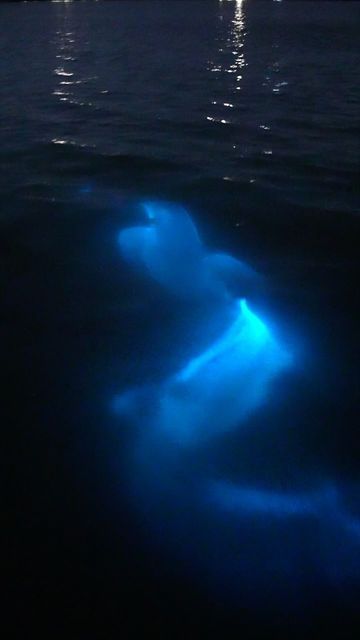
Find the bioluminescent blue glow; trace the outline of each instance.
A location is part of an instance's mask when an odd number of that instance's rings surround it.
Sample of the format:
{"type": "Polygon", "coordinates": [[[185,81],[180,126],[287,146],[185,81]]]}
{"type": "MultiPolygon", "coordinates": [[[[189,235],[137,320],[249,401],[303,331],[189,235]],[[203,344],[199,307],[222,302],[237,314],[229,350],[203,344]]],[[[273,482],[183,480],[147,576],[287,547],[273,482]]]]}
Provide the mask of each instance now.
{"type": "Polygon", "coordinates": [[[273,519],[284,519],[290,521],[294,519],[303,519],[310,518],[315,521],[328,523],[329,529],[336,527],[346,535],[350,535],[354,543],[360,542],[360,519],[350,513],[344,504],[340,493],[335,486],[327,484],[311,492],[277,492],[240,486],[227,482],[215,482],[208,485],[209,498],[222,510],[234,513],[243,518],[256,516],[266,518],[268,522],[273,519]]]}
{"type": "Polygon", "coordinates": [[[220,358],[226,354],[233,360],[251,355],[255,355],[270,339],[269,332],[263,322],[254,314],[249,309],[246,302],[243,298],[239,303],[237,308],[238,312],[236,319],[227,332],[216,342],[212,345],[204,353],[190,361],[190,363],[178,374],[177,379],[184,382],[193,379],[197,374],[202,372],[206,367],[211,366],[216,369],[220,358]],[[243,350],[242,354],[236,353],[239,347],[243,350]]]}
{"type": "MultiPolygon", "coordinates": [[[[196,229],[188,214],[181,207],[150,204],[144,206],[149,225],[127,229],[120,233],[119,242],[124,257],[138,266],[172,293],[184,297],[211,300],[233,318],[231,325],[221,336],[202,353],[198,353],[177,372],[158,387],[151,419],[154,429],[162,431],[180,444],[191,444],[236,427],[265,400],[271,380],[291,363],[291,358],[286,349],[278,344],[268,327],[249,307],[245,299],[235,300],[227,290],[226,281],[229,272],[238,274],[240,288],[243,280],[252,277],[255,281],[257,276],[251,268],[226,255],[209,253],[203,246],[196,229]]],[[[126,406],[120,396],[117,401],[117,408],[126,406]]]]}
{"type": "Polygon", "coordinates": [[[209,486],[212,499],[218,503],[219,507],[225,510],[237,512],[242,515],[251,514],[263,515],[269,518],[286,518],[311,516],[316,517],[327,512],[339,515],[341,508],[339,504],[338,493],[334,487],[325,487],[313,492],[301,493],[279,492],[257,489],[252,487],[238,486],[232,483],[224,482],[217,482],[209,486]]]}
{"type": "Polygon", "coordinates": [[[123,230],[119,236],[119,242],[122,253],[125,258],[147,272],[150,277],[157,281],[173,294],[181,297],[198,299],[213,297],[223,298],[227,294],[226,280],[230,278],[238,279],[240,283],[257,282],[258,276],[252,269],[243,263],[227,255],[210,253],[203,247],[196,228],[187,212],[181,207],[173,205],[161,205],[153,203],[145,203],[144,208],[148,222],[147,226],[135,227],[123,230]]]}
{"type": "Polygon", "coordinates": [[[213,450],[209,468],[204,464],[210,447],[233,432],[240,434],[251,427],[250,418],[262,408],[263,421],[273,399],[282,395],[282,381],[296,365],[293,345],[283,344],[276,327],[257,313],[248,291],[258,286],[260,277],[251,267],[226,254],[210,252],[202,243],[195,225],[186,211],[177,205],[145,203],[145,224],[121,230],[118,240],[123,258],[139,272],[140,278],[149,278],[160,284],[165,298],[191,313],[194,308],[215,309],[222,320],[218,335],[209,337],[209,321],[205,313],[192,315],[197,331],[204,339],[200,345],[192,341],[192,354],[180,344],[172,344],[179,365],[161,381],[148,379],[136,387],[120,391],[113,405],[118,415],[137,424],[130,484],[137,506],[146,516],[149,526],[174,553],[174,558],[192,557],[192,566],[206,567],[215,581],[226,579],[231,574],[232,589],[244,591],[251,581],[255,590],[263,588],[263,573],[284,582],[296,576],[301,580],[302,566],[295,570],[299,527],[310,531],[316,551],[316,572],[333,573],[329,563],[336,561],[336,576],[353,576],[354,555],[359,543],[359,519],[349,512],[334,484],[311,491],[275,491],[271,486],[260,489],[243,482],[235,483],[215,471],[213,450]],[[348,555],[338,552],[339,539],[350,551],[348,555]],[[329,539],[323,546],[321,537],[326,531],[329,539]],[[270,540],[276,540],[279,549],[272,548],[270,540]],[[196,465],[196,455],[202,462],[196,465]]]}
{"type": "Polygon", "coordinates": [[[286,351],[279,346],[264,323],[250,310],[245,300],[234,302],[234,321],[225,333],[204,351],[187,362],[184,367],[165,383],[160,393],[157,421],[159,427],[180,444],[192,444],[200,440],[208,440],[218,433],[223,433],[240,425],[242,421],[264,401],[270,384],[275,375],[290,364],[290,357],[286,351]]]}

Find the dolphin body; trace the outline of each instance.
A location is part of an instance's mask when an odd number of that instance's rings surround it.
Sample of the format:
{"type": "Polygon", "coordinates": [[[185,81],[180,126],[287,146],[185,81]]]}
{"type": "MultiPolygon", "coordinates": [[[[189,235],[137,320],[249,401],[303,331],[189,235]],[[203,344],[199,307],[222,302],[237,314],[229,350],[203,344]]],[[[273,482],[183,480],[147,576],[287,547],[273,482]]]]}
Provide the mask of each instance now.
{"type": "Polygon", "coordinates": [[[236,302],[233,309],[235,317],[229,329],[204,351],[189,361],[179,370],[156,388],[152,387],[122,394],[116,399],[115,406],[118,412],[130,415],[135,419],[143,419],[144,412],[141,397],[145,400],[152,396],[152,408],[148,410],[148,418],[153,430],[182,446],[194,446],[211,439],[217,434],[226,432],[239,426],[266,398],[269,386],[274,377],[291,364],[291,357],[276,341],[264,323],[251,311],[243,298],[236,302]]]}
{"type": "MultiPolygon", "coordinates": [[[[144,205],[149,225],[122,230],[119,237],[120,248],[125,259],[146,273],[174,295],[186,299],[211,301],[231,318],[230,325],[205,351],[197,354],[158,387],[151,391],[152,399],[151,424],[155,430],[183,445],[195,444],[236,427],[265,400],[269,386],[274,377],[291,364],[291,356],[277,341],[266,324],[251,311],[245,299],[234,299],[227,286],[228,279],[234,276],[245,289],[251,282],[254,286],[260,277],[249,266],[225,254],[209,253],[204,249],[194,224],[185,210],[177,206],[168,206],[151,203],[144,205]]],[[[117,411],[135,416],[141,404],[140,394],[127,392],[116,400],[117,411]]],[[[149,389],[143,391],[143,396],[149,397],[149,389]]]]}
{"type": "Polygon", "coordinates": [[[228,330],[204,351],[192,359],[165,383],[160,391],[159,407],[156,419],[158,428],[179,444],[193,444],[213,438],[217,433],[224,433],[240,425],[251,412],[265,400],[269,384],[276,374],[290,364],[290,356],[276,342],[265,325],[248,307],[247,302],[243,299],[234,304],[234,319],[228,330]]]}
{"type": "Polygon", "coordinates": [[[304,578],[318,572],[328,584],[357,581],[359,572],[360,519],[348,509],[333,483],[305,492],[276,490],[233,483],[206,471],[191,453],[203,450],[223,434],[241,427],[252,413],[266,402],[275,379],[293,365],[293,355],[281,344],[270,326],[251,309],[246,299],[233,297],[228,283],[235,279],[240,287],[258,286],[259,277],[250,267],[227,255],[209,253],[202,244],[195,226],[185,210],[176,206],[151,203],[145,205],[147,225],[121,230],[119,244],[123,257],[143,274],[153,279],[174,296],[189,301],[189,305],[202,301],[216,307],[228,322],[228,326],[204,349],[198,351],[161,382],[123,391],[115,398],[114,409],[120,416],[138,424],[128,488],[147,525],[147,532],[189,566],[196,568],[210,584],[228,600],[234,596],[258,607],[262,597],[267,601],[270,591],[282,610],[284,599],[297,601],[304,578]],[[307,567],[302,564],[302,554],[311,558],[307,567]]]}
{"type": "Polygon", "coordinates": [[[232,281],[238,282],[242,290],[258,285],[261,277],[248,265],[224,253],[208,253],[202,244],[196,228],[190,217],[181,206],[170,204],[146,203],[143,206],[148,221],[148,225],[129,228],[121,231],[118,240],[123,257],[139,269],[141,269],[174,295],[190,300],[215,298],[219,301],[230,300],[229,285],[232,281]]]}

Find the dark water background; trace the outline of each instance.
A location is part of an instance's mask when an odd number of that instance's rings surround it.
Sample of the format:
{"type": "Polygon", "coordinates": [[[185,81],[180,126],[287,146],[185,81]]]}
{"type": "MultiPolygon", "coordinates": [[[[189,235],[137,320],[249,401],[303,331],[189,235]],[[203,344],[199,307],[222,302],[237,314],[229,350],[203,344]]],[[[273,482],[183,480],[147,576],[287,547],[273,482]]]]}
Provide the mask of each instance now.
{"type": "MultiPolygon", "coordinates": [[[[137,2],[0,4],[0,141],[2,334],[5,371],[4,461],[10,472],[9,526],[10,592],[19,624],[49,620],[56,628],[69,627],[79,634],[112,628],[127,637],[141,624],[172,637],[191,637],[200,628],[211,637],[236,625],[237,633],[262,630],[266,621],[240,607],[235,611],[207,602],[207,596],[146,546],[147,531],[123,493],[122,467],[126,453],[126,435],[120,434],[108,409],[110,396],[142,375],[149,345],[160,363],[170,349],[165,331],[172,312],[156,308],[156,294],[145,287],[140,298],[134,282],[121,268],[116,241],[118,230],[136,218],[136,202],[152,196],[184,203],[192,213],[209,244],[247,260],[267,276],[269,304],[297,334],[307,356],[296,386],[290,394],[291,418],[275,454],[268,443],[247,437],[248,461],[244,474],[256,478],[268,458],[267,475],[277,487],[288,477],[329,477],[358,486],[358,303],[359,231],[357,200],[359,145],[357,130],[360,98],[358,34],[360,11],[357,2],[222,2],[202,0],[169,2],[150,0],[137,2]]],[[[355,619],[354,589],[319,585],[310,594],[305,619],[295,621],[296,627],[316,624],[347,633],[355,619]]],[[[291,622],[283,614],[270,621],[282,630],[291,622]]]]}

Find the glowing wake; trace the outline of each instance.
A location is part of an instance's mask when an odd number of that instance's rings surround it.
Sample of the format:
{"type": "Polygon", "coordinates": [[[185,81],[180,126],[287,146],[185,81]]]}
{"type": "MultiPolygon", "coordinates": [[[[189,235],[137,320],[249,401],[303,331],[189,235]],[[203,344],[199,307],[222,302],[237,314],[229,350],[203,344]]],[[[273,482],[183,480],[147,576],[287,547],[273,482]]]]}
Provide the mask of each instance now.
{"type": "Polygon", "coordinates": [[[157,419],[159,427],[180,444],[192,444],[212,438],[216,433],[223,433],[239,426],[241,422],[265,400],[269,385],[274,376],[290,364],[290,357],[277,343],[264,323],[250,311],[245,300],[234,303],[235,318],[229,329],[205,351],[191,360],[174,376],[168,380],[161,391],[160,409],[157,419]]]}
{"type": "Polygon", "coordinates": [[[229,295],[226,284],[230,281],[238,281],[241,287],[255,286],[259,277],[252,269],[243,263],[227,255],[207,252],[202,245],[197,231],[191,219],[184,209],[179,206],[147,203],[143,206],[148,220],[148,225],[122,230],[119,236],[119,243],[123,256],[131,263],[139,268],[175,295],[191,299],[217,298],[222,300],[229,295]]]}
{"type": "MultiPolygon", "coordinates": [[[[358,563],[354,562],[359,540],[359,520],[342,505],[336,490],[323,488],[303,494],[279,492],[238,485],[205,477],[201,468],[186,463],[189,452],[232,430],[237,429],[277,391],[276,379],[295,363],[288,349],[281,345],[272,328],[252,311],[243,293],[258,286],[259,276],[250,267],[227,255],[211,253],[204,248],[194,225],[187,213],[178,206],[149,203],[144,206],[147,220],[145,225],[120,231],[119,244],[123,257],[144,275],[156,281],[175,298],[187,299],[190,304],[209,304],[228,320],[228,327],[204,349],[196,353],[161,383],[148,382],[140,388],[125,391],[116,398],[114,406],[120,415],[138,423],[141,433],[134,449],[132,489],[139,508],[151,513],[151,526],[183,555],[183,548],[193,549],[194,564],[205,564],[218,577],[232,571],[237,586],[249,580],[249,571],[257,576],[257,589],[264,589],[262,563],[267,566],[268,577],[286,581],[293,577],[296,566],[291,564],[298,542],[298,531],[291,529],[294,521],[304,527],[309,520],[314,523],[314,541],[318,526],[328,540],[328,555],[324,556],[325,545],[320,542],[315,563],[320,562],[322,573],[331,573],[336,558],[336,578],[353,575],[358,563]],[[281,551],[276,554],[266,553],[271,535],[284,536],[281,551]],[[219,543],[222,550],[220,560],[202,558],[203,547],[216,549],[215,554],[219,555],[219,543]],[[246,532],[251,525],[250,541],[256,532],[258,547],[246,542],[246,532]],[[348,555],[338,551],[339,540],[350,550],[348,555]],[[235,281],[240,299],[231,293],[235,281]],[[188,522],[184,517],[188,511],[191,515],[188,522]],[[192,520],[197,523],[195,534],[192,520]],[[199,547],[193,540],[199,538],[199,547]]],[[[207,335],[206,320],[202,332],[207,335]]],[[[303,570],[299,567],[299,581],[303,570]]]]}
{"type": "MultiPolygon", "coordinates": [[[[272,379],[291,363],[290,355],[275,340],[266,324],[250,310],[245,299],[235,300],[228,291],[227,282],[230,273],[237,277],[240,288],[252,280],[256,284],[258,277],[254,271],[231,257],[221,254],[211,254],[203,248],[195,227],[187,213],[179,207],[148,204],[144,206],[149,222],[148,226],[125,229],[118,239],[125,258],[140,267],[174,294],[183,297],[211,300],[225,313],[233,317],[232,324],[220,337],[203,352],[186,363],[183,368],[163,383],[154,394],[153,408],[151,419],[153,429],[161,431],[179,444],[193,444],[236,427],[264,401],[272,379]]],[[[130,398],[128,394],[117,399],[117,409],[131,410],[131,403],[124,401],[130,398]]],[[[133,401],[138,404],[138,398],[132,394],[133,401]]]]}

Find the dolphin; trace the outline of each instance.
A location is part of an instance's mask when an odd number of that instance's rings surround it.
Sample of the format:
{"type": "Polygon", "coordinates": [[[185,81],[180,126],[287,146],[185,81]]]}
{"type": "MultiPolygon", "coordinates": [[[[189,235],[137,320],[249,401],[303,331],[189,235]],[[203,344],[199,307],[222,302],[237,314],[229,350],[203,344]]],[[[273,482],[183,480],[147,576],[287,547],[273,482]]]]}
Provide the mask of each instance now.
{"type": "Polygon", "coordinates": [[[235,299],[228,285],[229,279],[235,278],[243,290],[250,282],[254,284],[259,280],[258,274],[249,266],[225,254],[208,252],[202,244],[197,229],[187,212],[181,206],[153,203],[145,203],[144,208],[149,224],[122,230],[119,236],[120,249],[125,259],[161,285],[173,295],[193,301],[211,301],[229,317],[229,325],[218,338],[197,354],[155,388],[148,387],[140,393],[126,392],[118,397],[115,404],[118,412],[136,416],[143,414],[144,398],[153,397],[148,413],[153,429],[183,445],[195,444],[235,428],[265,400],[271,381],[291,364],[291,356],[284,347],[280,345],[270,329],[250,308],[246,298],[235,299]]]}
{"type": "Polygon", "coordinates": [[[142,204],[148,221],[146,225],[124,229],[120,232],[118,240],[123,257],[133,265],[146,273],[174,295],[187,299],[230,299],[229,284],[236,281],[243,291],[259,284],[261,277],[256,271],[244,263],[223,253],[213,253],[206,250],[201,241],[197,229],[185,209],[178,205],[152,202],[142,204]]]}
{"type": "MultiPolygon", "coordinates": [[[[121,230],[118,239],[122,257],[143,275],[157,282],[169,295],[188,301],[187,309],[205,302],[205,309],[217,308],[224,321],[218,335],[186,357],[162,381],[124,390],[115,398],[113,407],[120,416],[138,426],[130,468],[129,489],[151,532],[189,565],[205,569],[207,584],[210,573],[226,592],[229,586],[243,598],[247,590],[258,606],[258,596],[277,591],[280,607],[290,587],[302,583],[304,571],[301,552],[311,552],[310,572],[320,570],[329,581],[355,580],[359,566],[360,520],[347,506],[333,482],[311,491],[283,491],[235,483],[204,470],[193,452],[205,451],[208,444],[214,444],[224,434],[243,428],[252,414],[265,404],[275,391],[281,375],[294,366],[294,355],[279,338],[276,329],[255,311],[246,293],[261,282],[260,276],[249,266],[228,255],[209,251],[203,244],[192,220],[182,207],[160,203],[145,203],[146,224],[121,230]],[[234,280],[242,295],[236,297],[231,290],[234,280]],[[311,536],[311,550],[307,546],[307,535],[311,536]]],[[[202,314],[200,323],[206,335],[208,319],[202,314]]]]}

